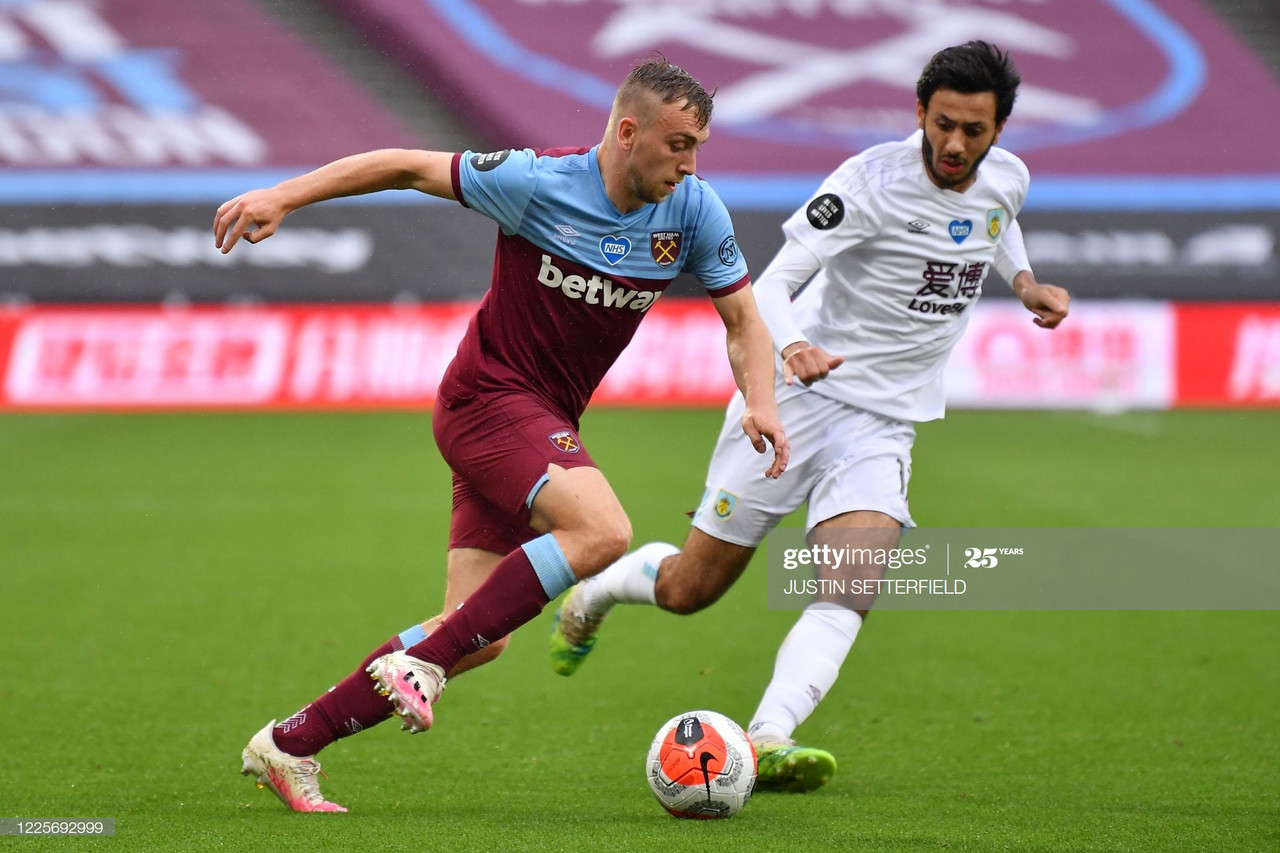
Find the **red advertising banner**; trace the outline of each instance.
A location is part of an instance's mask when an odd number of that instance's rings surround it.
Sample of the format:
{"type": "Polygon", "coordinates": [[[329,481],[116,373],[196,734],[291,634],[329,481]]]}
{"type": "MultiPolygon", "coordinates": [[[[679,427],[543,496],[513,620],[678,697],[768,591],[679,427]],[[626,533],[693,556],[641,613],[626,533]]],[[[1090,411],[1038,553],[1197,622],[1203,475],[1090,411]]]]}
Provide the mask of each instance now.
{"type": "Polygon", "coordinates": [[[1052,332],[1034,325],[1032,315],[1014,300],[984,303],[971,317],[969,327],[950,357],[946,377],[948,404],[959,407],[1052,408],[1108,411],[1169,408],[1175,395],[1173,307],[1168,303],[1117,301],[1073,302],[1069,319],[1052,332]]]}
{"type": "Polygon", "coordinates": [[[1180,343],[1177,356],[1178,405],[1196,407],[1240,406],[1245,407],[1280,406],[1280,304],[1186,304],[1177,306],[1177,336],[1180,343]]]}
{"type": "MultiPolygon", "coordinates": [[[[50,411],[169,409],[428,409],[476,305],[472,302],[401,307],[363,305],[224,308],[85,307],[0,309],[0,411],[50,411]]],[[[1220,406],[1280,406],[1280,304],[1205,305],[1144,302],[1078,302],[1065,326],[1050,333],[1034,326],[1025,310],[1011,300],[992,300],[976,311],[946,370],[950,404],[955,407],[1069,408],[1102,411],[1220,406]]],[[[709,299],[668,299],[657,303],[592,400],[595,404],[650,406],[722,406],[735,390],[725,351],[723,326],[709,299]]]]}
{"type": "MultiPolygon", "coordinates": [[[[265,408],[426,408],[432,404],[438,384],[476,307],[473,302],[405,308],[377,306],[165,309],[116,307],[0,310],[0,408],[29,410],[265,408]]],[[[707,299],[659,302],[596,395],[595,401],[614,404],[722,405],[735,390],[723,343],[723,325],[707,299]]]]}

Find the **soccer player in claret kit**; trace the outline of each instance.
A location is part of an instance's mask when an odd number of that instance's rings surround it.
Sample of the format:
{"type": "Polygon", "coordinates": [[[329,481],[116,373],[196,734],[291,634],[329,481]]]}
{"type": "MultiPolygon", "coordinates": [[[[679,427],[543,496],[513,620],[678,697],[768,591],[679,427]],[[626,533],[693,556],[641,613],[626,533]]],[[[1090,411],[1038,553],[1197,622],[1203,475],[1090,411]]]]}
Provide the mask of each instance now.
{"type": "MultiPolygon", "coordinates": [[[[757,284],[757,298],[783,364],[776,398],[795,449],[786,479],[778,481],[753,480],[744,447],[729,427],[744,409],[741,397],[731,402],[707,475],[706,490],[683,549],[661,542],[647,544],[574,589],[557,612],[550,646],[555,671],[572,675],[595,645],[601,621],[616,603],[646,603],[684,614],[713,604],[740,575],[764,538],[786,515],[807,503],[809,539],[888,552],[898,544],[901,528],[914,525],[906,501],[916,423],[944,415],[943,371],[949,354],[964,331],[988,273],[994,266],[1042,328],[1053,329],[1068,315],[1068,292],[1034,280],[1016,219],[1029,189],[1029,172],[1016,155],[994,146],[1012,109],[1020,79],[1008,55],[983,41],[942,49],[925,67],[917,83],[919,132],[903,141],[874,146],[841,164],[783,225],[786,241],[757,284]]],[[[747,730],[759,754],[758,790],[805,792],[825,784],[836,770],[835,758],[827,751],[795,744],[792,734],[833,686],[871,603],[824,595],[804,611],[778,651],[774,675],[747,730]]],[[[885,567],[871,563],[863,576],[880,577],[885,567]]]]}
{"type": "Polygon", "coordinates": [[[712,99],[692,77],[659,57],[637,64],[617,92],[603,141],[593,149],[513,150],[486,154],[385,150],[345,158],[269,189],[256,190],[222,204],[215,217],[215,243],[226,253],[242,238],[251,244],[270,237],[290,211],[321,200],[389,189],[412,189],[459,202],[497,221],[499,232],[492,282],[439,388],[433,419],[436,444],[454,473],[454,497],[443,613],[388,639],[336,686],[283,722],[267,724],[243,750],[243,770],[298,812],[346,811],[320,794],[315,754],[333,741],[370,727],[397,712],[413,734],[432,726],[434,705],[448,677],[497,657],[511,631],[534,618],[552,598],[622,556],[630,545],[631,525],[605,477],[595,466],[578,432],[578,420],[593,392],[663,290],[682,270],[698,277],[726,325],[730,364],[747,404],[740,426],[760,454],[773,444],[773,461],[759,465],[758,477],[777,477],[786,467],[789,448],[774,402],[774,357],[724,205],[708,185],[694,176],[696,153],[709,135],[712,99]]]}

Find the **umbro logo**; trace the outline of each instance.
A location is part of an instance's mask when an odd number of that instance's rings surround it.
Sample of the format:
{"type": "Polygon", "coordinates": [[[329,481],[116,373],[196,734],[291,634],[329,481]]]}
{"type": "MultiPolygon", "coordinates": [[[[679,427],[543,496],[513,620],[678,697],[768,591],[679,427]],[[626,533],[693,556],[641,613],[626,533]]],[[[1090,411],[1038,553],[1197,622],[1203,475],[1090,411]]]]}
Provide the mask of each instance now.
{"type": "Polygon", "coordinates": [[[919,234],[924,233],[929,229],[931,224],[923,220],[917,219],[907,223],[907,228],[910,233],[915,233],[919,234]]]}
{"type": "Polygon", "coordinates": [[[579,232],[576,229],[569,225],[563,224],[558,224],[554,226],[559,233],[567,237],[573,237],[580,236],[579,232]]]}

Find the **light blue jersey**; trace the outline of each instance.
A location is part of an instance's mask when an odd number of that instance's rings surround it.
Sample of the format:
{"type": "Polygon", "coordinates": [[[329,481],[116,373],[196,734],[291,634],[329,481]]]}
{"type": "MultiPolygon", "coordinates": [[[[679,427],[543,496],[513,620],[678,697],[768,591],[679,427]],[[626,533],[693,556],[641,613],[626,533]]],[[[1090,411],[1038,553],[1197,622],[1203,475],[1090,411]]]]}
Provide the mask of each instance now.
{"type": "Polygon", "coordinates": [[[681,182],[667,200],[621,215],[606,195],[595,148],[541,153],[528,149],[480,155],[466,154],[457,159],[457,187],[461,202],[495,220],[506,237],[520,236],[543,250],[606,275],[667,282],[684,270],[694,275],[711,292],[739,283],[748,272],[737,246],[729,214],[708,183],[692,176],[681,182]]]}
{"type": "Polygon", "coordinates": [[[592,393],[630,340],[640,320],[679,272],[691,272],[714,297],[733,293],[750,283],[746,265],[737,246],[727,209],[707,183],[693,176],[683,180],[666,200],[622,215],[607,197],[594,149],[525,150],[456,154],[452,165],[453,189],[459,201],[498,222],[499,236],[492,283],[443,382],[441,395],[510,390],[532,392],[555,404],[576,422],[592,393]]]}

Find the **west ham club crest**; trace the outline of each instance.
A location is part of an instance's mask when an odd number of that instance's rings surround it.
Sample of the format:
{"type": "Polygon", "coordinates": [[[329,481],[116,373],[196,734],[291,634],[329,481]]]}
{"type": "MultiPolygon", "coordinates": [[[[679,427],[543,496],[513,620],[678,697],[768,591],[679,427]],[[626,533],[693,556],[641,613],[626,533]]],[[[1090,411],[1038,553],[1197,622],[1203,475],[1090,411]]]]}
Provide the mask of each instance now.
{"type": "Polygon", "coordinates": [[[678,259],[682,242],[682,231],[662,231],[660,232],[652,232],[650,244],[652,257],[659,267],[664,268],[670,267],[678,259]]]}

